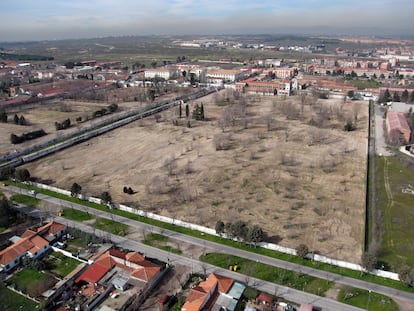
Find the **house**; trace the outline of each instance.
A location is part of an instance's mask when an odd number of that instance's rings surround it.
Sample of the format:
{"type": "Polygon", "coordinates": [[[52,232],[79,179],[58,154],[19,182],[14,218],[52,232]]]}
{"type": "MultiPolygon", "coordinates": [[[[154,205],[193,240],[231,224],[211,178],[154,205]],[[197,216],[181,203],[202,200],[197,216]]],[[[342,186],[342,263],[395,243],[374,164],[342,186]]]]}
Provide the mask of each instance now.
{"type": "MultiPolygon", "coordinates": [[[[77,278],[76,283],[83,281],[89,283],[99,283],[107,274],[112,273],[112,270],[116,268],[125,272],[127,271],[128,279],[134,279],[145,283],[149,283],[157,275],[161,268],[157,265],[147,260],[141,255],[139,253],[133,252],[125,253],[114,249],[110,249],[97,258],[93,264],[82,274],[77,278]]],[[[125,288],[125,284],[116,280],[117,285],[125,288]]]]}
{"type": "Polygon", "coordinates": [[[61,236],[66,229],[65,225],[52,221],[41,227],[34,230],[27,229],[16,242],[0,252],[0,271],[9,271],[19,264],[21,259],[26,256],[30,258],[36,259],[42,256],[50,247],[50,243],[51,243],[61,236]]]}
{"type": "Polygon", "coordinates": [[[187,298],[181,310],[184,311],[198,311],[205,310],[218,311],[223,309],[228,310],[235,310],[239,300],[245,288],[243,284],[234,281],[233,279],[213,273],[208,276],[207,279],[191,289],[187,298]]]}
{"type": "Polygon", "coordinates": [[[390,109],[389,109],[386,116],[386,127],[388,136],[390,140],[396,140],[402,139],[401,144],[408,144],[410,140],[411,135],[411,131],[406,119],[404,113],[396,112],[390,109]]]}

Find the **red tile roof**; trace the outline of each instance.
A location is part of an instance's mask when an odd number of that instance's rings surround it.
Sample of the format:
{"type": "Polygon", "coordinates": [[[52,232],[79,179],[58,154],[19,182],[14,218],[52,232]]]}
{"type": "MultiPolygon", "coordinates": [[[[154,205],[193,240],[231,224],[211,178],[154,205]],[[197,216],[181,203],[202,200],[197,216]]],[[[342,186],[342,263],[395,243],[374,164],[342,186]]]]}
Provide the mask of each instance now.
{"type": "Polygon", "coordinates": [[[50,222],[44,226],[39,228],[35,230],[26,230],[18,241],[0,252],[0,264],[5,265],[11,262],[17,258],[22,256],[29,252],[33,254],[41,250],[46,246],[49,245],[49,242],[41,236],[43,230],[40,229],[45,228],[61,228],[61,226],[65,227],[64,225],[54,222],[50,222]]]}
{"type": "Polygon", "coordinates": [[[217,298],[217,295],[213,295],[218,292],[221,293],[227,293],[234,281],[233,279],[229,278],[213,273],[208,276],[207,281],[202,282],[197,286],[191,289],[189,294],[181,310],[188,311],[196,311],[203,310],[204,306],[208,304],[212,304],[212,300],[217,298]]]}
{"type": "Polygon", "coordinates": [[[88,269],[77,278],[75,282],[78,283],[81,281],[83,281],[91,283],[96,283],[111,269],[108,267],[103,266],[98,263],[93,263],[88,269]]]}
{"type": "Polygon", "coordinates": [[[50,234],[55,234],[63,229],[67,228],[66,227],[66,225],[52,221],[37,229],[37,232],[42,232],[47,229],[47,233],[50,234]]]}
{"type": "Polygon", "coordinates": [[[271,302],[270,298],[268,297],[263,293],[261,293],[256,299],[256,301],[262,301],[267,303],[270,304],[271,302]]]}

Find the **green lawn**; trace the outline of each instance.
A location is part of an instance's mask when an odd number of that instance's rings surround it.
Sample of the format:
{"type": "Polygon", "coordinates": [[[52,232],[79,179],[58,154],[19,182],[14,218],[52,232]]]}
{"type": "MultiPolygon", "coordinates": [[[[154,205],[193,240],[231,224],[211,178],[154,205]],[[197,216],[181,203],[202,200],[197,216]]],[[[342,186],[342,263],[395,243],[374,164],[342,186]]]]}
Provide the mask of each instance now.
{"type": "Polygon", "coordinates": [[[29,196],[21,194],[17,194],[12,196],[11,196],[10,200],[22,204],[29,206],[35,207],[39,204],[40,200],[36,198],[29,196]]]}
{"type": "Polygon", "coordinates": [[[4,285],[0,285],[0,310],[7,311],[31,311],[39,309],[39,305],[33,301],[28,299],[23,296],[16,293],[8,289],[4,285]]]}
{"type": "Polygon", "coordinates": [[[121,236],[126,236],[128,233],[128,226],[122,223],[114,221],[109,219],[103,218],[98,218],[94,224],[94,227],[101,230],[105,231],[110,232],[113,234],[121,236]]]}
{"type": "Polygon", "coordinates": [[[404,263],[414,268],[414,250],[413,246],[414,228],[414,210],[413,205],[414,199],[414,195],[403,193],[402,189],[410,187],[408,185],[414,186],[414,172],[413,168],[407,166],[407,160],[399,156],[395,157],[377,157],[377,182],[378,206],[382,212],[383,216],[383,225],[381,226],[383,241],[382,240],[383,254],[380,260],[388,264],[394,271],[398,271],[404,263]],[[391,195],[387,195],[387,190],[385,186],[385,181],[388,181],[391,195]]]}
{"type": "Polygon", "coordinates": [[[24,268],[7,281],[8,284],[14,284],[16,288],[34,297],[38,296],[43,290],[46,290],[45,285],[51,283],[51,277],[46,275],[46,274],[36,270],[29,268],[24,268]]]}
{"type": "Polygon", "coordinates": [[[174,248],[170,245],[167,244],[170,240],[169,238],[163,235],[155,233],[149,233],[151,234],[147,234],[145,239],[141,242],[147,245],[159,248],[166,251],[177,254],[181,254],[182,252],[180,249],[174,248]]]}
{"type": "Polygon", "coordinates": [[[50,254],[47,259],[43,259],[47,264],[47,266],[48,270],[49,270],[57,275],[61,278],[63,278],[73,271],[81,262],[76,260],[72,258],[67,257],[62,254],[58,252],[53,252],[55,253],[50,254]]]}
{"type": "Polygon", "coordinates": [[[66,208],[65,210],[64,208],[62,215],[60,216],[76,221],[84,221],[93,219],[93,216],[87,212],[84,212],[76,209],[70,208],[66,208]]]}
{"type": "Polygon", "coordinates": [[[362,90],[368,88],[378,88],[382,86],[383,84],[384,83],[374,80],[369,80],[362,79],[360,80],[350,80],[346,82],[349,82],[359,89],[360,90],[362,90]]]}
{"type": "Polygon", "coordinates": [[[243,274],[271,282],[286,286],[318,295],[323,296],[326,291],[334,284],[331,282],[307,275],[271,266],[244,258],[239,257],[227,254],[213,253],[200,256],[200,260],[223,268],[227,269],[231,266],[237,265],[237,271],[243,274]]]}
{"type": "Polygon", "coordinates": [[[338,301],[351,305],[372,311],[393,311],[398,310],[398,306],[393,300],[386,296],[365,290],[347,287],[347,288],[341,290],[338,296],[338,301]]]}

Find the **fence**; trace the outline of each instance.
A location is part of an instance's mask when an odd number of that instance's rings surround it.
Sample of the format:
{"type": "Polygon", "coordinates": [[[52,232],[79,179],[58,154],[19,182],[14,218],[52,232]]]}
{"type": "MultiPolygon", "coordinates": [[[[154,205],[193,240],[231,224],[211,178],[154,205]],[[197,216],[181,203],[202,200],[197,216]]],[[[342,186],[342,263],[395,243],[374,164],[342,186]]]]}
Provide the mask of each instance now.
{"type": "Polygon", "coordinates": [[[40,303],[40,301],[21,291],[16,289],[11,286],[7,286],[8,289],[14,292],[27,298],[28,299],[29,299],[37,303],[40,303]]]}
{"type": "MultiPolygon", "coordinates": [[[[171,224],[188,228],[212,235],[219,236],[214,229],[190,223],[160,215],[133,208],[120,204],[115,206],[121,210],[145,217],[171,224]]],[[[315,254],[307,256],[311,258],[316,261],[340,267],[363,272],[367,272],[361,265],[343,261],[315,254]]],[[[293,255],[296,255],[296,250],[291,248],[286,247],[275,244],[262,242],[257,244],[259,246],[264,248],[281,252],[293,255]]],[[[399,277],[397,273],[381,270],[368,271],[374,275],[395,280],[399,280],[399,277]]],[[[69,196],[71,195],[70,191],[63,190],[55,187],[36,183],[31,183],[40,188],[45,189],[69,196]]],[[[90,197],[81,197],[90,202],[101,204],[103,204],[101,199],[90,197]]]]}

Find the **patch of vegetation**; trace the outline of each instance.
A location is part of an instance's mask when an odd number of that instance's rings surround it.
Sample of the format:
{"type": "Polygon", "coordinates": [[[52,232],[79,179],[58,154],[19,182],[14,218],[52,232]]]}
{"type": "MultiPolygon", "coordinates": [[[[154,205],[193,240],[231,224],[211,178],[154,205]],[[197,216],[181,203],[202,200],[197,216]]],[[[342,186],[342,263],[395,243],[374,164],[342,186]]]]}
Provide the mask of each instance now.
{"type": "Polygon", "coordinates": [[[87,212],[85,212],[71,208],[67,208],[63,210],[62,217],[76,221],[84,221],[93,219],[93,216],[87,212]]]}
{"type": "Polygon", "coordinates": [[[122,236],[126,236],[128,233],[128,226],[122,223],[114,221],[109,219],[104,218],[101,218],[97,219],[93,226],[98,229],[109,232],[116,235],[122,236]]]}
{"type": "Polygon", "coordinates": [[[161,234],[153,233],[149,233],[151,234],[147,234],[145,238],[142,242],[143,243],[150,246],[156,247],[163,250],[173,253],[177,254],[181,254],[182,252],[180,249],[174,248],[167,244],[170,240],[168,237],[161,234]]]}
{"type": "Polygon", "coordinates": [[[11,225],[16,222],[16,211],[12,208],[10,203],[8,199],[1,193],[0,194],[0,232],[2,232],[8,228],[11,225]]]}
{"type": "Polygon", "coordinates": [[[369,79],[364,80],[354,79],[356,80],[351,80],[348,82],[352,84],[360,90],[362,90],[368,88],[378,88],[382,86],[383,84],[384,83],[374,80],[367,80],[369,79]]]}
{"type": "Polygon", "coordinates": [[[55,253],[50,254],[47,259],[43,260],[46,262],[47,269],[54,273],[60,277],[63,278],[73,271],[80,263],[80,262],[72,258],[67,257],[62,254],[58,252],[53,252],[55,253]]]}
{"type": "Polygon", "coordinates": [[[39,296],[42,292],[46,290],[51,286],[56,283],[56,280],[42,272],[31,268],[24,268],[9,279],[7,281],[8,284],[14,284],[15,288],[20,290],[28,294],[33,297],[39,296]]]}
{"type": "Polygon", "coordinates": [[[10,140],[12,144],[19,144],[25,142],[25,141],[34,139],[47,135],[47,134],[42,128],[41,130],[31,131],[33,132],[24,133],[20,136],[17,135],[12,133],[10,137],[10,140]]]}
{"type": "Polygon", "coordinates": [[[396,272],[405,264],[414,267],[414,250],[412,247],[412,238],[414,235],[414,211],[412,204],[414,197],[412,194],[403,192],[403,190],[414,184],[414,164],[409,160],[398,156],[396,157],[377,157],[377,206],[381,212],[382,223],[380,227],[382,239],[379,261],[383,262],[396,272]]]}
{"type": "Polygon", "coordinates": [[[17,194],[12,196],[11,196],[10,200],[24,205],[29,206],[36,207],[40,202],[40,200],[36,198],[29,196],[21,194],[17,194]]]}
{"type": "Polygon", "coordinates": [[[25,54],[18,54],[10,53],[0,52],[0,59],[14,60],[17,61],[47,61],[54,60],[54,57],[50,56],[37,55],[25,54]]]}
{"type": "Polygon", "coordinates": [[[391,311],[398,310],[398,307],[395,301],[386,296],[369,291],[350,287],[345,288],[340,290],[338,297],[338,301],[368,310],[375,311],[391,311]]]}
{"type": "Polygon", "coordinates": [[[226,254],[214,253],[209,253],[200,257],[200,260],[223,268],[227,269],[231,266],[237,265],[240,273],[267,281],[283,285],[300,290],[303,290],[318,295],[323,296],[326,291],[334,284],[332,282],[320,279],[304,274],[271,266],[244,258],[239,257],[226,254]]]}
{"type": "Polygon", "coordinates": [[[16,293],[8,289],[2,284],[0,284],[0,310],[11,311],[17,310],[20,311],[31,311],[39,309],[39,305],[33,301],[28,299],[23,296],[16,293]]]}

